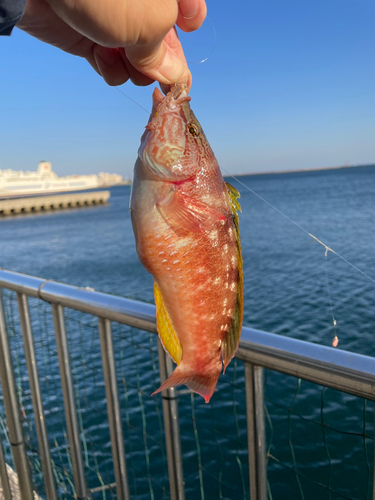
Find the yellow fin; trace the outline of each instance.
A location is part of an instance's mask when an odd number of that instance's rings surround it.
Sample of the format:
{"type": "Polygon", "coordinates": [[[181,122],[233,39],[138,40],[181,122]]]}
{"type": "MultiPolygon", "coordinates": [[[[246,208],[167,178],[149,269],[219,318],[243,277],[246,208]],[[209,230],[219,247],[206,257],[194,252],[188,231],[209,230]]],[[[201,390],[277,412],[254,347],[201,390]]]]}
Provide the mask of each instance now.
{"type": "Polygon", "coordinates": [[[242,212],[240,204],[237,200],[240,198],[240,194],[238,190],[233,186],[227,182],[225,182],[226,187],[229,195],[232,209],[232,213],[238,218],[238,216],[237,211],[238,211],[242,212]]]}
{"type": "Polygon", "coordinates": [[[156,307],[157,330],[162,344],[165,349],[169,354],[177,365],[180,363],[182,355],[182,350],[180,342],[164,304],[161,292],[156,282],[154,280],[154,292],[156,307]]]}
{"type": "Polygon", "coordinates": [[[238,272],[237,295],[234,318],[229,331],[223,340],[221,349],[223,362],[225,370],[236,351],[239,343],[242,325],[243,313],[243,266],[241,246],[239,226],[239,219],[237,211],[242,211],[238,200],[240,193],[233,186],[226,182],[225,183],[229,196],[233,218],[237,246],[238,262],[238,272]]]}

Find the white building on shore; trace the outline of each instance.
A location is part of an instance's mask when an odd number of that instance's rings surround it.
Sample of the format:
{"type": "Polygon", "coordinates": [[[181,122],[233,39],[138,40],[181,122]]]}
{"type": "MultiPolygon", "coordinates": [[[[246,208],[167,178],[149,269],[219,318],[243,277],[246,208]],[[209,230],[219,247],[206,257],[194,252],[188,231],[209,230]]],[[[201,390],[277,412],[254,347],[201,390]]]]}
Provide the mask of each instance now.
{"type": "Polygon", "coordinates": [[[118,174],[112,173],[99,172],[99,182],[100,186],[110,186],[124,184],[129,184],[132,182],[126,179],[124,180],[122,176],[118,174]]]}

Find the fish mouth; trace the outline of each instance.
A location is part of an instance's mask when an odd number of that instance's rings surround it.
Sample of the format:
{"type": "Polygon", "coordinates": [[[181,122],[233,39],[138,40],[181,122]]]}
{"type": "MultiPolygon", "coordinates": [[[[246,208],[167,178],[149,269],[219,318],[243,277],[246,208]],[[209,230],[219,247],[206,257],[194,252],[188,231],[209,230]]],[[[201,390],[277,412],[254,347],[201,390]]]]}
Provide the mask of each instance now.
{"type": "Polygon", "coordinates": [[[159,121],[160,114],[161,116],[164,110],[175,110],[185,102],[189,102],[191,99],[188,95],[188,90],[186,84],[179,83],[175,83],[172,87],[169,93],[165,97],[158,88],[155,88],[152,97],[153,101],[153,105],[149,120],[145,128],[149,131],[153,130],[155,127],[155,122],[159,121]]]}
{"type": "Polygon", "coordinates": [[[181,104],[184,102],[188,102],[192,99],[188,95],[188,89],[186,84],[179,84],[175,83],[170,92],[166,97],[171,96],[171,97],[175,102],[175,104],[181,104]]]}
{"type": "Polygon", "coordinates": [[[188,96],[188,92],[187,85],[185,84],[179,83],[175,83],[167,95],[167,98],[169,94],[174,100],[177,100],[188,96]]]}
{"type": "Polygon", "coordinates": [[[163,101],[168,109],[173,110],[180,106],[185,102],[188,102],[192,99],[188,95],[188,90],[186,84],[179,84],[175,83],[170,92],[166,95],[163,101]]]}
{"type": "Polygon", "coordinates": [[[188,90],[186,84],[179,83],[175,83],[172,87],[169,93],[165,97],[158,88],[155,88],[152,96],[153,100],[153,106],[151,114],[153,115],[157,112],[160,111],[160,107],[164,104],[169,108],[171,104],[173,110],[176,104],[181,104],[192,99],[188,96],[188,90]]]}

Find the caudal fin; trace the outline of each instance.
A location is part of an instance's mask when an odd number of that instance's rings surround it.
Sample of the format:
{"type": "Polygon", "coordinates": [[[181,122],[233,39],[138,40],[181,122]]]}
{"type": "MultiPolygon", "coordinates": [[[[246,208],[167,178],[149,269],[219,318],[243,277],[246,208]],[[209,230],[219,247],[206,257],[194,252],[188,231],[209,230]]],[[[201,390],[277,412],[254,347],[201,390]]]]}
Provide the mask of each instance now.
{"type": "Polygon", "coordinates": [[[152,395],[175,386],[184,385],[204,398],[206,403],[208,403],[214,391],[222,368],[220,363],[216,369],[207,374],[196,373],[191,370],[185,370],[182,362],[174,371],[172,374],[152,395]]]}

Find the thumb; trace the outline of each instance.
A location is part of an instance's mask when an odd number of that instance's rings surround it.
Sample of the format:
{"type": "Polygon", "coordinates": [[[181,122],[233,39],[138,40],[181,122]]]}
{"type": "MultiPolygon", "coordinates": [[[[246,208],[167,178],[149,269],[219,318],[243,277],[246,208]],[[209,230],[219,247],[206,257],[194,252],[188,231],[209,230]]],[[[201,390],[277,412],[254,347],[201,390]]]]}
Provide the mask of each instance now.
{"type": "Polygon", "coordinates": [[[191,75],[186,62],[175,28],[172,28],[163,40],[154,45],[142,46],[131,46],[125,48],[126,55],[130,63],[140,72],[162,84],[171,85],[175,83],[186,83],[190,88],[191,82],[191,75]]]}

